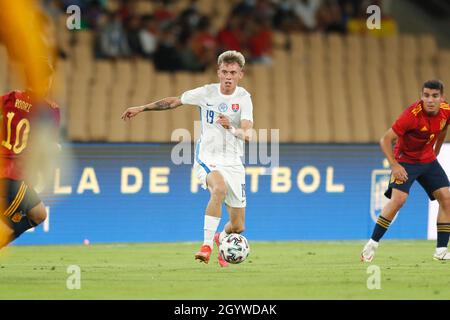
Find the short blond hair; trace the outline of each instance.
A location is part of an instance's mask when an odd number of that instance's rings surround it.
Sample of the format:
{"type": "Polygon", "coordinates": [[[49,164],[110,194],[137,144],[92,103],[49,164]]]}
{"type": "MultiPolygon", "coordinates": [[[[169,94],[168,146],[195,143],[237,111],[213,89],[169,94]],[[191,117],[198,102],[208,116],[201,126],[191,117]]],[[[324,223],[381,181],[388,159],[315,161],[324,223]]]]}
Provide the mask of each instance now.
{"type": "Polygon", "coordinates": [[[245,59],[242,53],[239,52],[234,50],[228,50],[230,51],[226,51],[219,55],[218,60],[218,66],[219,66],[223,63],[229,64],[230,63],[236,63],[242,68],[244,67],[245,63],[245,59]]]}

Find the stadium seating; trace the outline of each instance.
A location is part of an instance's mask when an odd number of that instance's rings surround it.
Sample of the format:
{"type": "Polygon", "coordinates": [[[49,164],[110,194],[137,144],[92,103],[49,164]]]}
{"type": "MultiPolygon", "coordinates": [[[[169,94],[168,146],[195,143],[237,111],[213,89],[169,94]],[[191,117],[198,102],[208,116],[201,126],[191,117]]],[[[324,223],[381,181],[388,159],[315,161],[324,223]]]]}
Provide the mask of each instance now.
{"type": "MultiPolygon", "coordinates": [[[[315,33],[309,34],[294,34],[290,36],[291,50],[285,50],[281,44],[286,37],[282,34],[276,33],[274,37],[277,43],[271,64],[253,64],[246,67],[246,75],[241,83],[253,96],[255,128],[260,129],[280,129],[280,142],[319,143],[375,143],[403,109],[418,98],[421,82],[431,78],[440,78],[449,87],[450,50],[440,49],[432,35],[401,34],[385,38],[315,33]]],[[[199,119],[198,109],[194,108],[185,108],[139,117],[128,123],[121,121],[120,116],[126,107],[143,104],[168,96],[180,95],[185,90],[216,81],[216,74],[214,68],[203,73],[166,73],[156,71],[150,61],[141,59],[127,60],[95,60],[93,52],[93,31],[71,33],[66,30],[57,34],[61,47],[70,47],[67,59],[59,59],[55,79],[55,98],[62,107],[63,115],[62,121],[70,140],[81,141],[142,142],[147,141],[170,142],[172,131],[178,128],[185,128],[190,134],[191,139],[195,138],[194,121],[199,119]]],[[[5,48],[0,45],[0,87],[3,92],[20,87],[19,80],[7,72],[11,68],[5,48]]],[[[200,1],[201,7],[204,11],[216,10],[208,1],[200,1]]],[[[138,6],[140,11],[151,10],[144,6],[138,6]]]]}

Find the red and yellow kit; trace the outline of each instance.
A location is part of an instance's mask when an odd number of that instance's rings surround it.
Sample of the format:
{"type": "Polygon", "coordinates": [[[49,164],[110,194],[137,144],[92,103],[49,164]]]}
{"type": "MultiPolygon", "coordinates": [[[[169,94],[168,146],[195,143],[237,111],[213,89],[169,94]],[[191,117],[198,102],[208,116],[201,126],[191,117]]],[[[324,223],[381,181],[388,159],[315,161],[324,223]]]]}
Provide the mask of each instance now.
{"type": "Polygon", "coordinates": [[[15,180],[24,180],[25,161],[28,153],[32,148],[33,134],[37,134],[38,127],[43,124],[51,127],[54,132],[47,143],[53,143],[57,142],[57,138],[60,119],[60,111],[58,106],[53,102],[46,100],[39,102],[33,101],[29,92],[13,91],[2,96],[0,102],[2,123],[1,121],[1,135],[0,158],[1,156],[0,178],[7,178],[15,180]]]}
{"type": "Polygon", "coordinates": [[[435,116],[427,115],[423,110],[423,101],[420,100],[409,107],[402,113],[392,126],[393,130],[399,137],[394,150],[395,159],[399,162],[412,163],[429,163],[437,159],[434,151],[434,145],[439,134],[450,120],[450,107],[448,103],[441,103],[439,111],[435,116]]]}

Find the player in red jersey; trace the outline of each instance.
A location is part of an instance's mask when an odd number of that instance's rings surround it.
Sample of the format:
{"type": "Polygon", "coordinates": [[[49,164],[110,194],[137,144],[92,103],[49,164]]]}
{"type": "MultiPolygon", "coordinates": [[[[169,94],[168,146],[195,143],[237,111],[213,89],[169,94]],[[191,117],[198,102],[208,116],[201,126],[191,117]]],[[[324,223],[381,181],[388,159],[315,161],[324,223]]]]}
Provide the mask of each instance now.
{"type": "Polygon", "coordinates": [[[423,84],[421,100],[415,103],[405,110],[381,139],[380,145],[390,164],[392,172],[389,187],[385,194],[390,200],[383,209],[377,221],[371,238],[364,248],[361,254],[361,261],[371,262],[379,241],[387,230],[396,215],[407,199],[410,188],[416,179],[427,193],[430,199],[439,201],[439,210],[437,222],[438,233],[436,250],[434,256],[435,260],[450,260],[450,254],[447,249],[450,232],[450,194],[448,177],[437,160],[437,156],[445,139],[450,118],[450,105],[444,101],[444,87],[441,81],[431,80],[423,84]],[[391,147],[396,140],[394,151],[391,147]]]}
{"type": "MultiPolygon", "coordinates": [[[[29,169],[37,164],[42,168],[46,159],[40,158],[36,161],[36,154],[42,151],[42,144],[38,143],[42,132],[50,133],[45,138],[45,144],[57,147],[57,140],[60,117],[59,107],[54,103],[46,99],[38,97],[33,89],[22,91],[12,91],[2,96],[0,103],[0,115],[2,119],[0,130],[1,134],[0,157],[0,197],[1,201],[0,214],[0,248],[4,247],[27,230],[40,224],[46,219],[47,215],[44,205],[33,188],[31,175],[37,175],[36,171],[29,169]]],[[[47,76],[48,90],[50,89],[53,69],[48,65],[47,76]]]]}

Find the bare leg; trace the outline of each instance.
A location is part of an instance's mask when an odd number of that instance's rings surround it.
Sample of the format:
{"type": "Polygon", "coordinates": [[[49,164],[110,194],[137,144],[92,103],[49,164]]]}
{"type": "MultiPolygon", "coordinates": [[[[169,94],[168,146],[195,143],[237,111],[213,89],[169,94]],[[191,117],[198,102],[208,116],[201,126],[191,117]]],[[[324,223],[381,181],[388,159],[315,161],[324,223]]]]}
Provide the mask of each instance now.
{"type": "Polygon", "coordinates": [[[437,220],[437,236],[436,251],[435,255],[437,255],[439,260],[450,260],[450,254],[447,253],[447,248],[449,240],[450,232],[450,192],[448,187],[444,187],[437,190],[433,193],[433,195],[439,203],[439,208],[437,220]]]}
{"type": "Polygon", "coordinates": [[[445,187],[437,190],[433,193],[434,196],[439,203],[439,208],[437,220],[438,223],[450,223],[450,193],[449,188],[445,187]]]}
{"type": "Polygon", "coordinates": [[[14,230],[2,219],[0,219],[0,249],[7,245],[8,243],[12,241],[14,234],[14,230]]]}
{"type": "Polygon", "coordinates": [[[375,251],[378,247],[378,241],[382,238],[389,227],[391,222],[395,217],[398,212],[407,200],[408,194],[404,192],[397,189],[393,189],[390,201],[386,204],[381,213],[375,225],[371,238],[368,242],[364,247],[360,257],[361,261],[371,262],[374,257],[375,251]]]}
{"type": "Polygon", "coordinates": [[[404,192],[397,189],[393,189],[392,191],[392,195],[390,200],[385,206],[382,210],[381,214],[380,215],[385,218],[391,221],[393,220],[398,212],[407,200],[408,194],[404,192]]]}
{"type": "Polygon", "coordinates": [[[206,208],[204,219],[204,241],[200,251],[196,253],[195,258],[203,262],[208,263],[213,248],[214,236],[220,223],[222,212],[222,204],[225,198],[227,190],[224,178],[221,173],[217,171],[213,171],[207,175],[206,180],[210,194],[210,199],[206,208]]]}
{"type": "Polygon", "coordinates": [[[13,222],[9,225],[4,221],[0,221],[0,248],[6,245],[18,237],[27,230],[40,224],[46,219],[47,215],[44,204],[41,202],[27,212],[27,216],[22,218],[19,222],[13,222]]]}
{"type": "Polygon", "coordinates": [[[226,233],[240,233],[244,232],[245,226],[245,208],[235,208],[227,206],[228,214],[229,212],[230,221],[225,225],[224,229],[226,233]]]}
{"type": "Polygon", "coordinates": [[[226,195],[227,189],[223,176],[217,171],[213,171],[207,175],[207,182],[208,188],[210,192],[210,199],[207,206],[206,211],[206,215],[220,218],[222,214],[222,204],[224,200],[226,195]]]}
{"type": "Polygon", "coordinates": [[[38,204],[30,210],[27,213],[28,218],[30,219],[37,225],[41,224],[47,217],[47,213],[44,205],[43,202],[41,202],[38,204]]]}
{"type": "Polygon", "coordinates": [[[227,205],[227,212],[228,210],[230,220],[225,224],[224,229],[220,234],[219,242],[220,240],[221,242],[223,238],[227,235],[231,233],[241,233],[244,231],[245,227],[245,208],[234,208],[227,205]]]}

